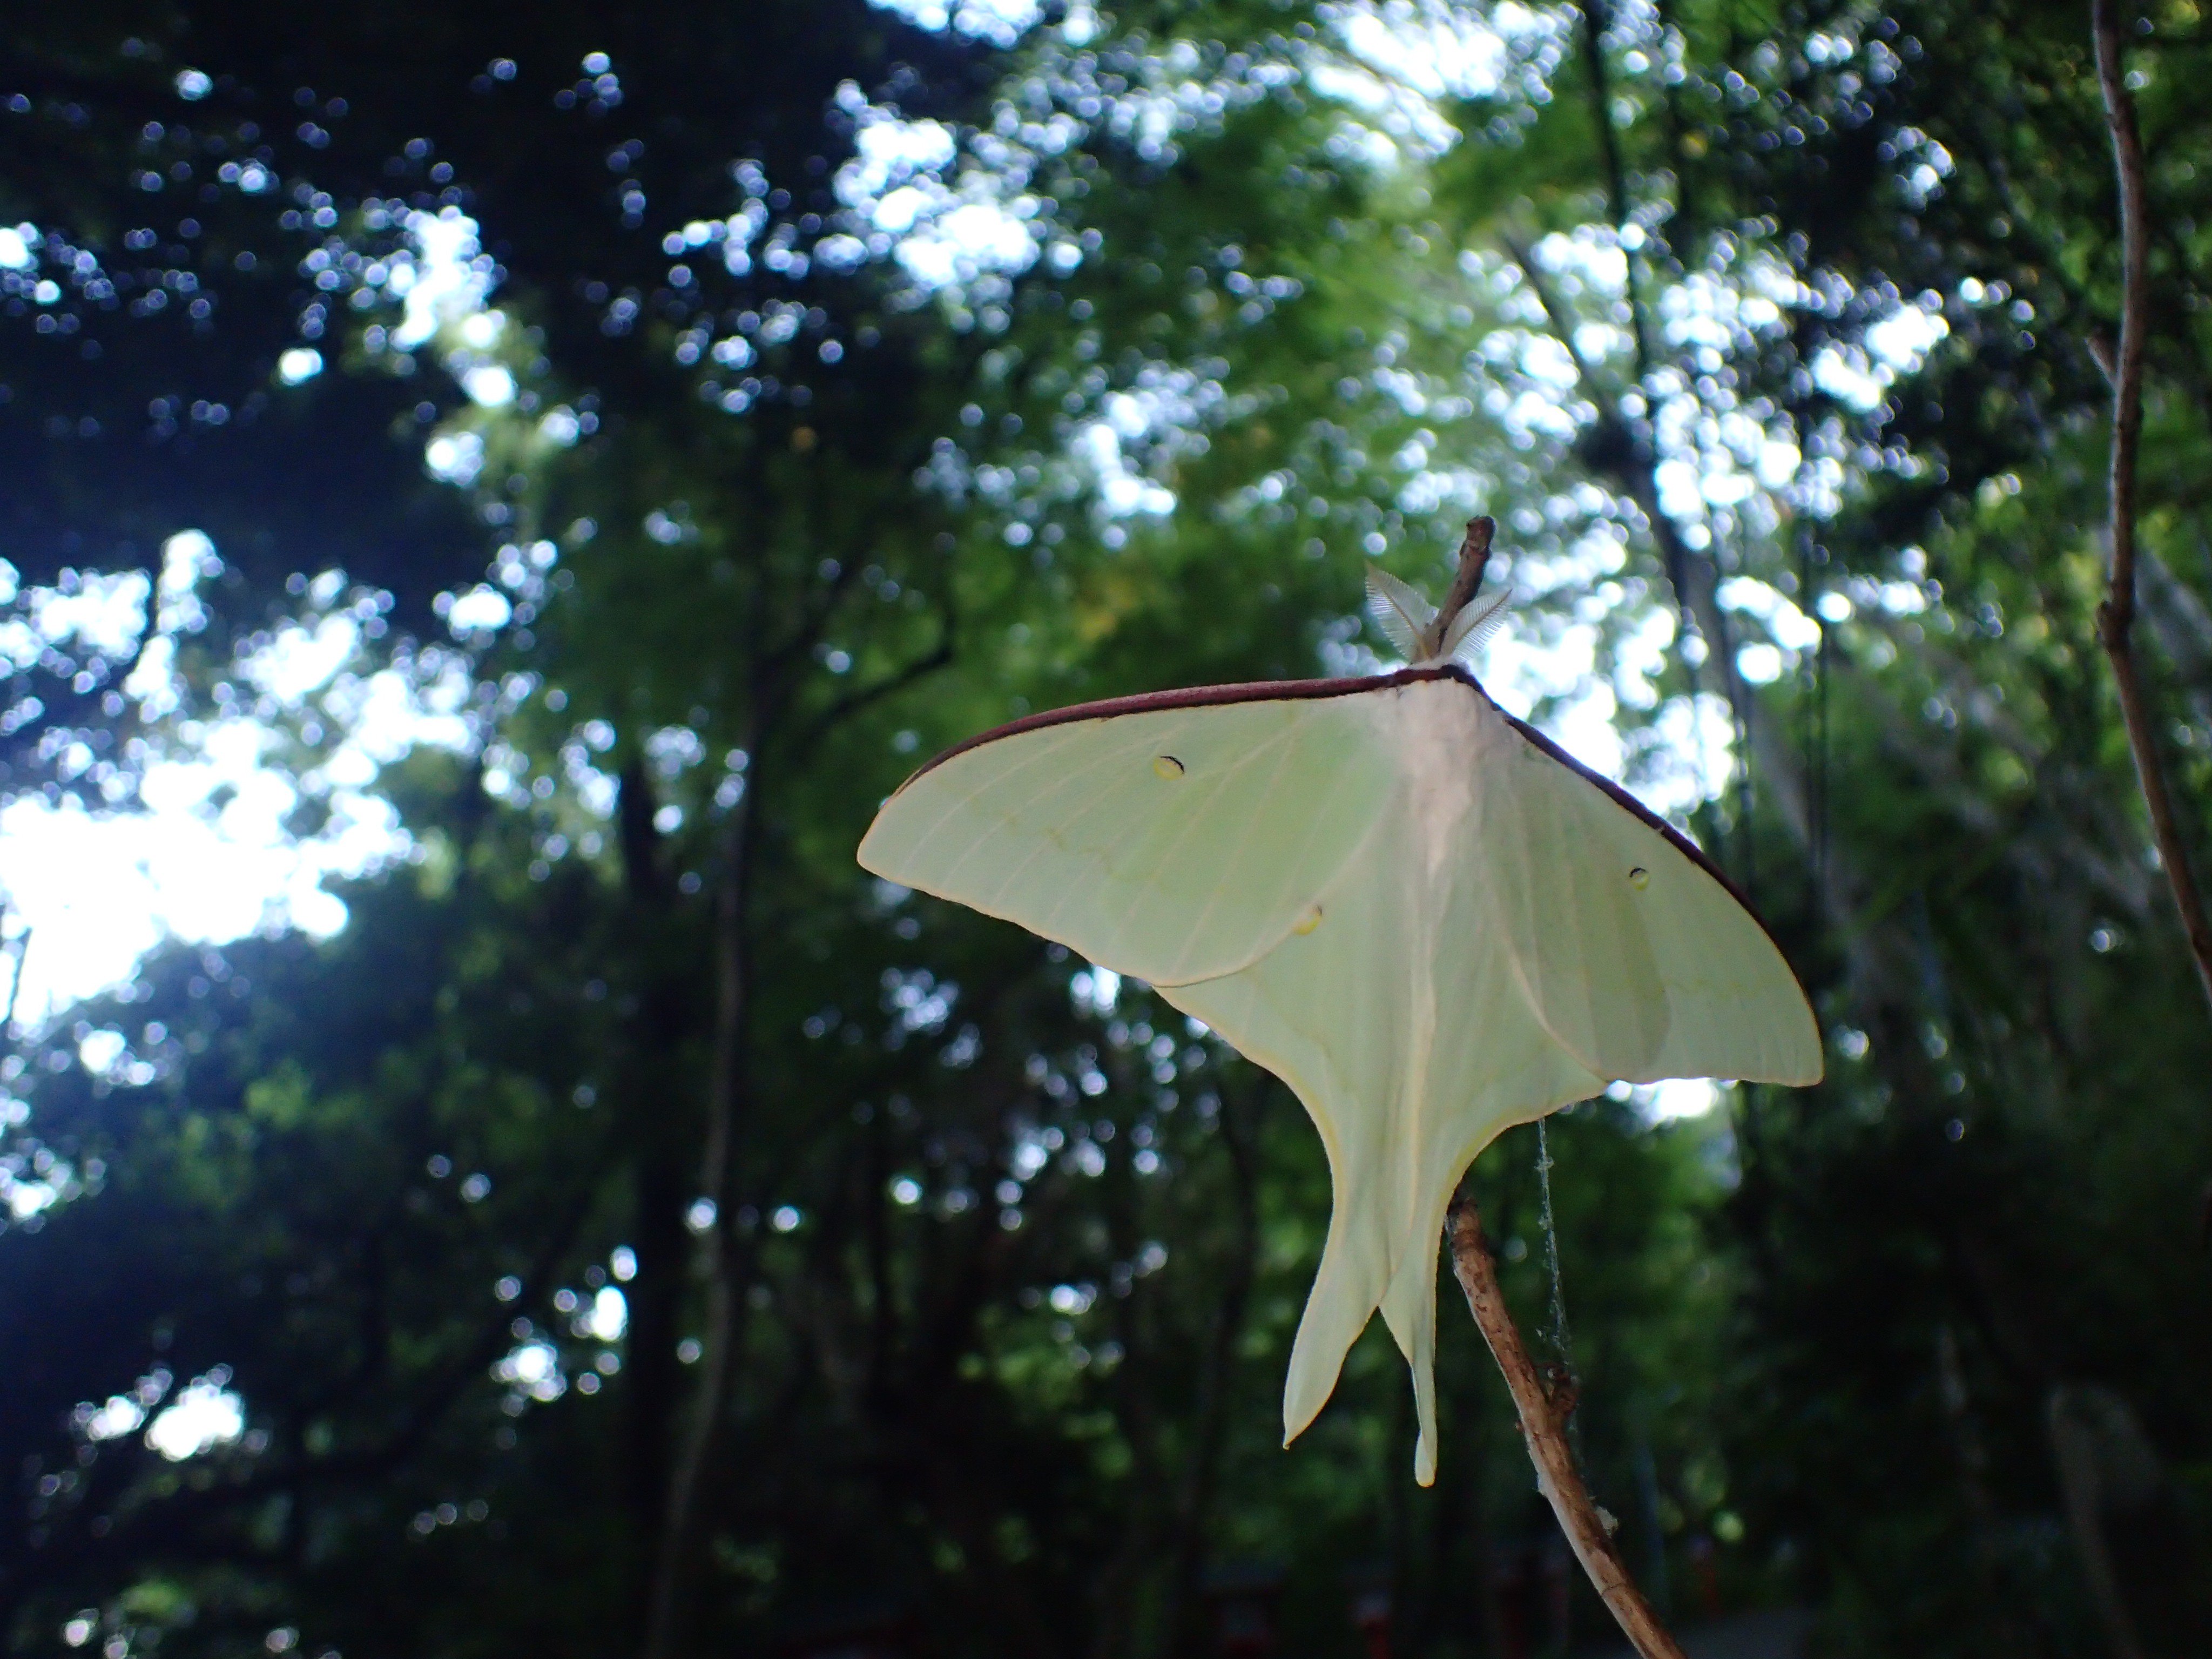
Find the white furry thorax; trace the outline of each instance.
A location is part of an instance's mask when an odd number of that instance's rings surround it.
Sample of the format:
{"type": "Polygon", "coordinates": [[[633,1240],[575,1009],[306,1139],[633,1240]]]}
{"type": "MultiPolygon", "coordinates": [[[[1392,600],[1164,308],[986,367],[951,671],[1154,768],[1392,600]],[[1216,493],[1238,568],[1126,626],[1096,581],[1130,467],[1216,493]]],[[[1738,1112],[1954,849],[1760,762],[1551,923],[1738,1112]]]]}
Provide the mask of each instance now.
{"type": "Polygon", "coordinates": [[[1393,711],[1401,784],[1408,806],[1413,846],[1425,874],[1433,876],[1443,870],[1468,817],[1474,811],[1475,757],[1487,738],[1485,700],[1455,678],[1439,678],[1397,687],[1393,711]]]}

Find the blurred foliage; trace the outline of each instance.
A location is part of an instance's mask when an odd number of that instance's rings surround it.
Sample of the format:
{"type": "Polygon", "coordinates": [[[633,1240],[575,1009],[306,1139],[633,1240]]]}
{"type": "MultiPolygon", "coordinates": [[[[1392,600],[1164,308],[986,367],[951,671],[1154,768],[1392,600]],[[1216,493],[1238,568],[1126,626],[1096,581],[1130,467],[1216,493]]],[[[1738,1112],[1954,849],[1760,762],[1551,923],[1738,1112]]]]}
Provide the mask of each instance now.
{"type": "MultiPolygon", "coordinates": [[[[2094,629],[2116,250],[2085,7],[2008,4],[1144,4],[909,20],[859,3],[352,9],[291,15],[118,1],[26,16],[0,46],[0,221],[25,227],[0,305],[8,792],[128,813],[147,766],[250,715],[316,829],[342,713],[254,668],[291,623],[356,619],[346,676],[466,674],[463,740],[384,767],[407,838],[337,932],[164,949],[117,991],[15,1033],[0,1252],[0,1638],[12,1653],[603,1654],[639,1648],[667,1586],[671,1652],[1348,1655],[1379,1607],[1395,1653],[1512,1656],[1605,1638],[1565,1559],[1471,1324],[1444,1320],[1441,1478],[1415,1489],[1404,1370],[1378,1327],[1305,1437],[1277,1445],[1282,1370],[1328,1213],[1322,1151],[1285,1090],[1150,997],[1010,928],[866,880],[850,855],[875,804],[921,756],[1015,714],[1116,691],[1362,668],[1360,559],[1438,583],[1468,512],[1497,514],[1519,604],[1492,686],[1667,798],[1753,897],[1811,988],[1832,1042],[1829,1081],[1663,1121],[1647,1096],[1586,1103],[1549,1126],[1582,1454],[1638,1576],[1679,1620],[1802,1607],[1824,1655],[2203,1652],[2212,1504],[2212,1038],[2148,845],[2094,629]],[[106,646],[39,608],[137,574],[143,616],[106,646]],[[414,313],[392,272],[469,228],[447,310],[414,313]],[[904,259],[897,190],[925,241],[959,210],[1017,249],[904,259]],[[186,1444],[158,1431],[187,1397],[240,1411],[186,1444]],[[178,576],[161,548],[192,527],[220,560],[178,576]]],[[[2191,0],[2161,0],[2135,48],[2157,213],[2143,639],[2195,846],[2212,793],[2212,560],[2195,511],[2207,477],[2204,31],[2191,0]]],[[[1547,1322],[1533,1132],[1512,1133],[1473,1176],[1527,1328],[1547,1322]]]]}

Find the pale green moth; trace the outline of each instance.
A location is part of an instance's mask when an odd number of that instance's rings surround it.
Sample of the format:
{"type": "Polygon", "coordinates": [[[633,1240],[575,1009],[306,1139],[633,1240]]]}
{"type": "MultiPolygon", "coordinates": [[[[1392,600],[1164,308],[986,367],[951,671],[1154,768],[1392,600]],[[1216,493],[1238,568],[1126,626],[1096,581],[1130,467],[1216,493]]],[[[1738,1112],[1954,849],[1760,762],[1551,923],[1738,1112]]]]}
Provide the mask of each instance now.
{"type": "Polygon", "coordinates": [[[1378,619],[1412,665],[1376,678],[1239,684],[1136,696],[1033,715],[964,743],[924,766],[884,803],[858,852],[874,874],[1009,920],[1153,988],[1291,1086],[1322,1133],[1334,1200],[1322,1261],[1295,1340],[1283,1402],[1286,1444],[1321,1411],[1351,1346],[1378,1306],[1412,1370],[1419,1419],[1415,1479],[1429,1485],[1436,1471],[1433,1362],[1439,1234],[1449,1200],[1471,1159],[1504,1130],[1626,1082],[1711,1077],[1802,1085],[1819,1080],[1823,1061],[1814,1019],[1794,975],[1760,924],[1698,851],[1662,821],[1492,702],[1462,661],[1502,605],[1466,606],[1443,619],[1412,589],[1376,570],[1370,587],[1378,619]]]}

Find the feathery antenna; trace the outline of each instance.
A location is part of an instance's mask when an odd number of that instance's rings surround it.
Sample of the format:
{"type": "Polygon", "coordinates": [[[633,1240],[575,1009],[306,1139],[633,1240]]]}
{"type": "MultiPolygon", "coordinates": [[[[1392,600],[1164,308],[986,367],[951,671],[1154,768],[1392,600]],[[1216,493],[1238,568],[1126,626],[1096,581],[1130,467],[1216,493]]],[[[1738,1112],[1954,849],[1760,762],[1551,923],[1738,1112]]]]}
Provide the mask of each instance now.
{"type": "Polygon", "coordinates": [[[1368,609],[1379,629],[1410,665],[1452,659],[1468,663],[1502,624],[1510,592],[1501,593],[1479,607],[1472,604],[1486,570],[1495,529],[1494,520],[1486,515],[1470,520],[1460,550],[1458,568],[1443,608],[1435,607],[1413,586],[1370,562],[1367,567],[1368,609]]]}
{"type": "Polygon", "coordinates": [[[1370,563],[1366,569],[1370,612],[1385,635],[1409,664],[1421,660],[1425,653],[1425,641],[1437,616],[1434,609],[1419,592],[1406,582],[1370,563]]]}

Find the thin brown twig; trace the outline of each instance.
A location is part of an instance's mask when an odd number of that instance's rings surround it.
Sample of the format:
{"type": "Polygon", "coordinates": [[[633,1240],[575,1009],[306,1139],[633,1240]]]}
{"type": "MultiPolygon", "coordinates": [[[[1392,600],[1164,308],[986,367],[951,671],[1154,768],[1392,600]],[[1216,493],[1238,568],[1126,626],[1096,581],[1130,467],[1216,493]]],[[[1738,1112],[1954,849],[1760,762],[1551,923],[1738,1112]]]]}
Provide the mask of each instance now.
{"type": "Polygon", "coordinates": [[[1454,580],[1421,644],[1425,657],[1439,654],[1454,619],[1474,597],[1480,586],[1490,556],[1496,526],[1493,519],[1481,515],[1468,521],[1458,556],[1458,563],[1454,580]]]}
{"type": "Polygon", "coordinates": [[[9,955],[12,958],[9,988],[3,1012],[0,1012],[0,1042],[12,1038],[21,1000],[24,974],[31,938],[31,931],[27,922],[18,934],[9,955]]]}
{"type": "Polygon", "coordinates": [[[2208,1000],[2212,1000],[2212,930],[2180,831],[2132,644],[2137,586],[2136,499],[2138,450],[2142,425],[2142,385],[2148,308],[2148,225],[2143,149],[2122,61],[2121,27],[2116,0],[2092,0],[2091,13],[2099,78],[2112,145],[2118,180],[2123,252],[2123,292],[2119,342],[2112,367],[2113,406],[2110,466],[2110,559],[2107,594],[2097,614],[2100,640],[2112,664],[2137,778],[2165,873],[2208,1000]]]}
{"type": "Polygon", "coordinates": [[[1527,1351],[1505,1303],[1473,1196],[1462,1185],[1447,1216],[1447,1237],[1454,1267],[1476,1321],[1507,1382],[1540,1489],[1591,1583],[1642,1659],[1685,1659],[1682,1651],[1636,1586],[1612,1541],[1608,1520],[1595,1505],[1575,1462],[1564,1422],[1571,1404],[1550,1392],[1527,1351]]]}

